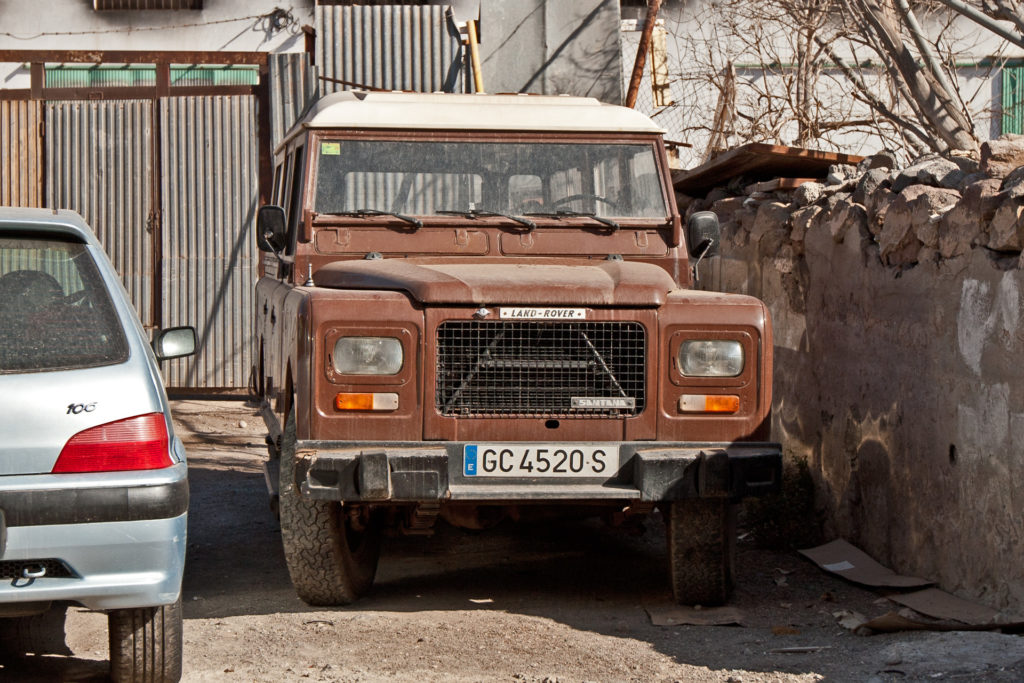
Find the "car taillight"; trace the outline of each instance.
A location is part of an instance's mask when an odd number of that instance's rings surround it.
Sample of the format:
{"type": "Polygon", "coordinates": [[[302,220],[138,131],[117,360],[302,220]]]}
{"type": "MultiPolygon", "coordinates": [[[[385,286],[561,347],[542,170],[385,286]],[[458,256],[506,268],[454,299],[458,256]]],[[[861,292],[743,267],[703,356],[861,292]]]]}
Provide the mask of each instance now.
{"type": "Polygon", "coordinates": [[[163,413],[150,413],[93,427],[74,435],[65,445],[51,471],[55,473],[67,473],[158,469],[172,465],[168,445],[169,440],[163,413]]]}

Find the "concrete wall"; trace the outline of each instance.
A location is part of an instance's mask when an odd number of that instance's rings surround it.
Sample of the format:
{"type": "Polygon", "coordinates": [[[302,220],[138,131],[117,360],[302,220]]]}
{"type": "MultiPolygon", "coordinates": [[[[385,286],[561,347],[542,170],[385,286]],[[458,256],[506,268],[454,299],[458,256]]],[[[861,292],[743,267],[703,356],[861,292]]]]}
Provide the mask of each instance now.
{"type": "Polygon", "coordinates": [[[622,100],[621,67],[618,41],[619,9],[617,0],[579,0],[570,3],[553,0],[503,0],[499,2],[485,2],[480,5],[480,53],[485,91],[490,92],[525,92],[545,94],[565,94],[594,97],[606,102],[620,104],[622,100]]]}
{"type": "Polygon", "coordinates": [[[723,256],[702,267],[705,286],[760,296],[770,305],[775,327],[774,432],[789,457],[807,457],[814,475],[828,537],[843,536],[894,570],[935,580],[942,588],[1002,609],[1024,613],[1024,488],[1024,274],[1019,267],[1020,245],[993,250],[988,245],[1000,240],[997,213],[1011,211],[1015,236],[1024,232],[1017,180],[961,174],[960,189],[913,183],[898,191],[900,173],[885,171],[882,186],[863,193],[863,177],[802,193],[726,197],[720,191],[690,209],[714,207],[723,219],[723,256]],[[901,206],[923,187],[950,192],[950,205],[921,211],[909,221],[914,239],[898,248],[884,234],[903,221],[901,206]],[[975,217],[970,227],[963,224],[964,215],[975,217]]]}

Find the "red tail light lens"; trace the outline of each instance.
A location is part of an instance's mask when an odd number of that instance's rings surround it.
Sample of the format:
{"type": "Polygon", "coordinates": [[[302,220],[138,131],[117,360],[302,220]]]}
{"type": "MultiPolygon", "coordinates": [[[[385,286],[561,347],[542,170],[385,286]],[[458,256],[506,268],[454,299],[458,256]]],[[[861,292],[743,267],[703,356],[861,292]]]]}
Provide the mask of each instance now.
{"type": "Polygon", "coordinates": [[[78,433],[65,444],[52,470],[53,473],[68,473],[159,469],[173,465],[169,453],[169,440],[163,413],[151,413],[97,426],[78,433]]]}

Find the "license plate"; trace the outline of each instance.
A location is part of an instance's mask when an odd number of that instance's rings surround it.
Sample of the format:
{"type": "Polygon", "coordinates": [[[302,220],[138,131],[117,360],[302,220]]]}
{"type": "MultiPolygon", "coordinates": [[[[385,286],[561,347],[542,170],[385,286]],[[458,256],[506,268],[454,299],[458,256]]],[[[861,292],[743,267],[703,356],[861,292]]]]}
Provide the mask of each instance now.
{"type": "Polygon", "coordinates": [[[464,448],[464,476],[472,477],[610,477],[618,470],[618,447],[600,444],[556,444],[489,443],[485,444],[467,444],[464,448]]]}

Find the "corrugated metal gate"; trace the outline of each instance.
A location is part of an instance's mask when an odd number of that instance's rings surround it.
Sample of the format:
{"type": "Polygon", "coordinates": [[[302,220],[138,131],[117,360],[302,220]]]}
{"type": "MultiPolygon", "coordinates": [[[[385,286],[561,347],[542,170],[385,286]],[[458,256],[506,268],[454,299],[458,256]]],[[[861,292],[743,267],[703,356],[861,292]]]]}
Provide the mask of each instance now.
{"type": "Polygon", "coordinates": [[[259,195],[255,103],[254,97],[192,97],[160,99],[162,262],[160,277],[162,296],[161,327],[194,325],[200,337],[196,357],[164,363],[165,381],[173,387],[246,387],[250,371],[257,250],[252,232],[259,195]]]}
{"type": "Polygon", "coordinates": [[[164,328],[188,324],[196,327],[200,342],[195,356],[163,364],[166,385],[181,389],[245,389],[251,365],[252,292],[255,280],[256,246],[251,231],[259,198],[255,98],[250,96],[160,98],[156,103],[151,100],[82,102],[78,100],[46,103],[47,205],[77,210],[95,230],[122,279],[144,325],[164,328]],[[160,173],[154,176],[155,135],[159,137],[160,173]]]}
{"type": "Polygon", "coordinates": [[[96,233],[122,280],[144,326],[154,326],[154,320],[152,212],[153,153],[152,140],[153,102],[148,100],[123,101],[74,101],[46,102],[45,109],[46,206],[72,209],[81,214],[96,233]]]}

